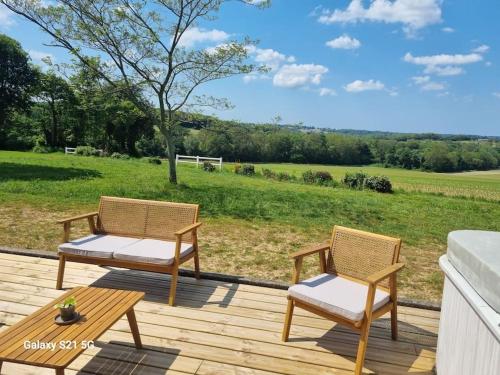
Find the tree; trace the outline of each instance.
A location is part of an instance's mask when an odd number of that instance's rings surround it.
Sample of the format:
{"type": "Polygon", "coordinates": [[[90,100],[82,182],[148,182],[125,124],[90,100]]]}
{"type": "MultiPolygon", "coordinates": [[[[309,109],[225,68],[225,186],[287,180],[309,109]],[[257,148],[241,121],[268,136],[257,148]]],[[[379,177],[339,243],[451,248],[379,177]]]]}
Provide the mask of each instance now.
{"type": "MultiPolygon", "coordinates": [[[[49,114],[49,118],[44,121],[43,130],[47,145],[54,147],[63,146],[65,143],[63,131],[67,122],[63,124],[62,117],[68,119],[71,114],[75,114],[75,109],[78,104],[73,90],[67,82],[61,77],[52,72],[41,73],[37,93],[38,103],[43,103],[49,114]]],[[[75,120],[77,116],[70,116],[75,120]]]]}
{"type": "MultiPolygon", "coordinates": [[[[62,0],[47,4],[38,0],[0,0],[12,11],[35,23],[53,38],[52,45],[66,49],[81,62],[88,66],[111,85],[116,85],[118,89],[124,89],[130,96],[130,100],[134,100],[134,88],[145,87],[155,96],[159,107],[159,130],[166,140],[169,159],[169,181],[177,184],[174,137],[179,123],[176,113],[187,105],[196,106],[225,107],[229,104],[224,100],[211,97],[194,95],[195,89],[207,82],[254,71],[257,67],[246,63],[248,47],[252,43],[248,38],[241,41],[234,40],[213,48],[196,49],[186,47],[183,37],[202,20],[210,20],[228,0],[62,0]],[[104,64],[91,64],[94,60],[86,54],[104,55],[109,61],[104,64]]],[[[244,4],[266,6],[269,1],[239,0],[244,4]]]]}
{"type": "Polygon", "coordinates": [[[25,109],[29,103],[31,89],[37,81],[37,73],[30,64],[28,54],[24,51],[19,43],[5,35],[0,34],[0,129],[0,135],[4,129],[8,115],[12,110],[19,109],[25,109]]]}

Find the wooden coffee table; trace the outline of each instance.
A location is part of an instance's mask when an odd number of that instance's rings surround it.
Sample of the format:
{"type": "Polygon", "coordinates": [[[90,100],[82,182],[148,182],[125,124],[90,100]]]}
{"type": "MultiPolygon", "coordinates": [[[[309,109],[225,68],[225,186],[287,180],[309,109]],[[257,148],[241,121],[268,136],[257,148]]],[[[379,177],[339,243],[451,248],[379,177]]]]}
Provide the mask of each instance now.
{"type": "Polygon", "coordinates": [[[79,287],[73,289],[19,322],[0,334],[0,373],[2,362],[4,361],[55,369],[57,375],[64,375],[64,369],[107,330],[126,313],[136,347],[140,349],[142,345],[133,307],[145,296],[143,292],[128,291],[89,287],[79,287]],[[78,322],[71,325],[63,326],[55,324],[54,319],[60,311],[53,306],[70,296],[75,296],[77,303],[76,309],[82,316],[78,322]]]}

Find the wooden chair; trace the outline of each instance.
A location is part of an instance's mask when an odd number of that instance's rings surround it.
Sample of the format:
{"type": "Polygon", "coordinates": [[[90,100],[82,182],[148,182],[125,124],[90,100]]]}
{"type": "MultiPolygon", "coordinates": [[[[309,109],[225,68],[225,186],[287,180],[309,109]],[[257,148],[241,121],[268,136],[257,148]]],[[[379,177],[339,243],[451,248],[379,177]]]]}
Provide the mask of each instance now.
{"type": "Polygon", "coordinates": [[[303,249],[290,255],[295,262],[292,284],[288,291],[288,303],[282,337],[283,342],[288,340],[294,307],[299,307],[353,329],[360,333],[355,370],[356,375],[362,373],[371,321],[389,312],[391,313],[391,325],[392,339],[397,340],[397,300],[396,273],[404,267],[404,263],[398,263],[401,243],[399,239],[343,227],[334,226],[331,242],[303,249]],[[299,283],[299,277],[304,256],[318,254],[322,274],[299,283]]]}
{"type": "Polygon", "coordinates": [[[191,204],[110,197],[101,196],[98,211],[58,221],[64,226],[63,244],[59,245],[59,268],[56,289],[62,289],[65,266],[66,261],[117,267],[171,274],[169,304],[174,306],[179,270],[179,265],[193,258],[196,278],[200,278],[197,231],[201,224],[198,220],[199,205],[191,204]],[[88,220],[90,235],[85,237],[70,241],[71,223],[78,220],[88,220]]]}

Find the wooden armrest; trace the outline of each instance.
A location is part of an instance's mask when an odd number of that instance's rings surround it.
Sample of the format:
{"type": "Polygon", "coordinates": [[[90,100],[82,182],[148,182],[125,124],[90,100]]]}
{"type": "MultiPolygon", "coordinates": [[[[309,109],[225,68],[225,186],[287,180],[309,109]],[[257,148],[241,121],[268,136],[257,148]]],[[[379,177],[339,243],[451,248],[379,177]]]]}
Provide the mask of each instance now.
{"type": "Polygon", "coordinates": [[[322,243],[324,244],[319,244],[307,247],[289,255],[289,258],[300,258],[308,255],[317,253],[323,250],[325,250],[329,249],[330,245],[329,243],[322,243]]]}
{"type": "Polygon", "coordinates": [[[366,281],[371,284],[374,285],[385,279],[391,275],[401,270],[405,265],[404,263],[396,263],[392,265],[387,267],[386,268],[371,275],[366,278],[366,281]]]}
{"type": "Polygon", "coordinates": [[[201,222],[197,222],[182,229],[176,232],[175,233],[176,236],[181,236],[196,229],[203,224],[201,222]]]}
{"type": "Polygon", "coordinates": [[[67,223],[78,220],[84,219],[98,215],[98,212],[91,212],[93,213],[89,213],[80,215],[65,219],[59,220],[58,219],[57,223],[62,224],[67,223]]]}

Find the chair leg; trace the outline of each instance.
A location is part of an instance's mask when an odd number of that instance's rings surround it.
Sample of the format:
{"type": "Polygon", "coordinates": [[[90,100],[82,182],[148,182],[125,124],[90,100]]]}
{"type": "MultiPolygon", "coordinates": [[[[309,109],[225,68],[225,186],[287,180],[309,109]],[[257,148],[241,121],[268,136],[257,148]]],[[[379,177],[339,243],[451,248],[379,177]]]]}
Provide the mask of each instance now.
{"type": "Polygon", "coordinates": [[[371,321],[366,320],[362,326],[360,334],[360,339],[357,353],[355,369],[355,375],[362,375],[363,368],[366,352],[371,321]]]}
{"type": "Polygon", "coordinates": [[[198,249],[196,249],[195,252],[194,259],[195,271],[195,275],[196,279],[200,279],[200,275],[199,258],[198,249]]]}
{"type": "Polygon", "coordinates": [[[391,334],[392,340],[397,340],[398,336],[398,332],[397,315],[397,305],[398,304],[394,303],[393,307],[390,313],[391,315],[391,334]]]}
{"type": "Polygon", "coordinates": [[[178,267],[177,265],[171,275],[171,281],[169,299],[169,304],[170,306],[174,306],[175,304],[176,290],[178,278],[178,267]]]}
{"type": "Polygon", "coordinates": [[[57,290],[61,290],[62,288],[64,275],[65,267],[65,261],[66,263],[65,256],[62,254],[60,254],[59,259],[59,265],[57,278],[56,287],[57,290]]]}
{"type": "Polygon", "coordinates": [[[294,302],[291,298],[290,300],[289,298],[287,308],[282,336],[282,341],[286,342],[288,341],[291,325],[294,307],[294,302]]]}

